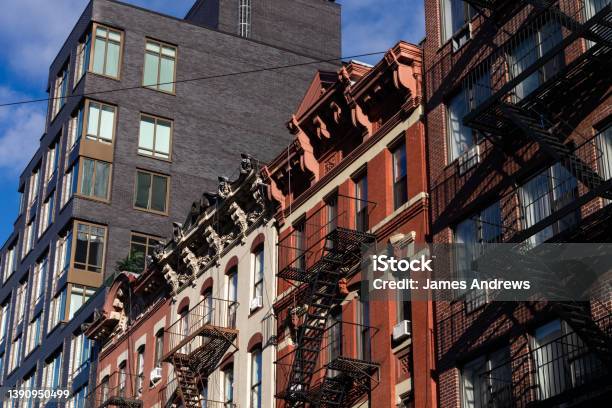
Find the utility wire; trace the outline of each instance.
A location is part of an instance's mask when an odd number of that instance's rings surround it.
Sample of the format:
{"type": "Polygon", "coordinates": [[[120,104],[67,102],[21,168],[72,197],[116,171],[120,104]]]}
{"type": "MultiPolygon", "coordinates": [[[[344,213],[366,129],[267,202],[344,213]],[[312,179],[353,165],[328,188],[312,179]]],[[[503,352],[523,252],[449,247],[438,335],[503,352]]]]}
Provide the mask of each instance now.
{"type": "Polygon", "coordinates": [[[184,79],[154,84],[125,87],[111,89],[77,94],[68,95],[61,97],[54,97],[26,100],[4,103],[0,104],[0,108],[3,107],[19,105],[42,102],[50,102],[59,99],[63,99],[88,96],[129,90],[149,88],[155,86],[193,82],[244,75],[262,72],[271,71],[323,63],[328,63],[383,54],[387,52],[387,50],[384,51],[372,52],[349,56],[329,59],[321,59],[298,63],[259,68],[250,70],[241,71],[198,77],[184,79]]]}

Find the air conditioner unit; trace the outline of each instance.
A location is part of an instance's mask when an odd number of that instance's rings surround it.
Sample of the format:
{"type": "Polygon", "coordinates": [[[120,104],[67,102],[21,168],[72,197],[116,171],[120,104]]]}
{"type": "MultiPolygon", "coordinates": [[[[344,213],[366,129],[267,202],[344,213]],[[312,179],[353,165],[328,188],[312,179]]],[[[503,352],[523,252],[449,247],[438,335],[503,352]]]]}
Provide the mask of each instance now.
{"type": "Polygon", "coordinates": [[[150,376],[150,380],[152,383],[156,383],[157,381],[161,380],[162,376],[162,368],[160,367],[156,367],[151,371],[150,376]]]}
{"type": "Polygon", "coordinates": [[[479,145],[475,145],[466,151],[460,156],[459,156],[457,160],[458,168],[459,175],[462,175],[475,166],[480,162],[479,145]]]}
{"type": "Polygon", "coordinates": [[[411,336],[411,324],[410,320],[403,320],[394,326],[392,334],[393,340],[394,341],[398,341],[411,336]]]}
{"type": "Polygon", "coordinates": [[[262,307],[263,305],[263,301],[262,296],[256,296],[255,298],[251,299],[250,305],[250,309],[251,311],[262,307]]]}

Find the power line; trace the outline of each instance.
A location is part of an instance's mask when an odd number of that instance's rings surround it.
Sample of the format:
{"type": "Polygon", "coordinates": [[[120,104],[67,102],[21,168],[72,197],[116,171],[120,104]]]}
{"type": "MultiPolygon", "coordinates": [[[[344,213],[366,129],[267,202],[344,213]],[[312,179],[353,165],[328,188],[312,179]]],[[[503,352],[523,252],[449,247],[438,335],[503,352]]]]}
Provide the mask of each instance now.
{"type": "Polygon", "coordinates": [[[269,71],[279,70],[322,63],[328,63],[365,57],[383,54],[388,51],[381,51],[330,59],[317,59],[306,62],[268,67],[254,69],[250,70],[205,76],[191,78],[166,82],[147,85],[141,85],[104,90],[77,94],[67,95],[63,97],[54,97],[17,101],[0,104],[0,108],[4,107],[43,102],[50,102],[59,99],[63,99],[89,96],[122,91],[148,88],[155,86],[192,82],[237,76],[269,71]]]}

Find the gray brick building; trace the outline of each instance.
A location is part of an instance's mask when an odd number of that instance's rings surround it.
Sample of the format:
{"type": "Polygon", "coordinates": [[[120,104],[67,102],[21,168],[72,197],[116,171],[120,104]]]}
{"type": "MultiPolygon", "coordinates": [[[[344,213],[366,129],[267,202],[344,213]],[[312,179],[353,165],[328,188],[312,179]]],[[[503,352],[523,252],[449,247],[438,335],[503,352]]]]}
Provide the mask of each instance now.
{"type": "Polygon", "coordinates": [[[111,0],[91,0],[50,66],[48,89],[51,99],[39,148],[19,178],[19,188],[22,198],[14,229],[1,249],[0,330],[0,379],[5,387],[70,388],[75,406],[86,395],[90,371],[87,361],[95,359],[80,331],[82,324],[90,320],[103,297],[93,294],[115,270],[116,263],[133,254],[132,261],[140,264],[157,239],[170,235],[172,222],[181,222],[201,191],[216,189],[218,175],[234,171],[241,152],[247,152],[263,162],[272,158],[291,141],[284,124],[299,103],[316,69],[332,69],[340,62],[318,63],[340,57],[340,6],[328,0],[197,1],[183,20],[111,0]],[[261,70],[268,67],[294,65],[291,69],[261,70]],[[228,75],[245,71],[249,74],[228,75]]]}

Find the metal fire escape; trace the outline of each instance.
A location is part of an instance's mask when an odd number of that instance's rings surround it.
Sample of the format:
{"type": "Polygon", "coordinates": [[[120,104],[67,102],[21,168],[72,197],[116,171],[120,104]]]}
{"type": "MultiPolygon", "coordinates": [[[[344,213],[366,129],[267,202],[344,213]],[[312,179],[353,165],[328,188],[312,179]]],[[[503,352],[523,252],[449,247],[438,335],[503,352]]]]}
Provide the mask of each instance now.
{"type": "Polygon", "coordinates": [[[169,351],[163,356],[163,360],[169,362],[173,365],[177,386],[176,392],[182,401],[185,408],[197,408],[201,407],[200,392],[208,377],[218,366],[221,360],[231,349],[238,350],[235,342],[239,333],[235,326],[235,314],[237,303],[217,298],[206,298],[182,315],[166,331],[170,346],[169,351]]]}
{"type": "MultiPolygon", "coordinates": [[[[329,322],[331,309],[339,303],[338,284],[340,280],[347,277],[350,271],[361,263],[362,245],[375,242],[375,235],[349,228],[348,204],[358,199],[339,195],[334,205],[344,209],[340,214],[323,222],[325,206],[305,220],[305,231],[295,232],[303,235],[304,242],[308,243],[309,248],[299,248],[295,258],[280,270],[278,277],[307,286],[306,296],[299,301],[305,307],[301,314],[302,321],[296,331],[293,359],[286,387],[277,397],[285,400],[292,407],[343,407],[369,391],[371,377],[378,369],[378,365],[369,361],[341,356],[328,363],[323,381],[315,385],[315,375],[318,371],[318,363],[329,322]],[[334,370],[335,376],[328,375],[330,370],[334,370]]],[[[295,249],[280,242],[281,250],[288,250],[293,254],[295,249]]],[[[286,240],[290,241],[295,237],[289,236],[286,240]]]]}
{"type": "MultiPolygon", "coordinates": [[[[606,100],[602,94],[609,92],[612,67],[612,9],[609,0],[533,0],[521,2],[520,8],[532,7],[530,14],[503,44],[470,71],[462,81],[463,88],[468,90],[468,107],[472,109],[464,118],[464,124],[476,130],[495,146],[510,154],[522,144],[532,143],[538,146],[544,164],[559,164],[584,186],[585,192],[537,223],[514,233],[506,242],[521,243],[531,236],[565,217],[597,197],[612,199],[612,178],[605,179],[593,166],[602,153],[592,138],[579,147],[566,140],[580,120],[573,120],[574,126],[569,126],[565,116],[569,113],[590,112],[588,106],[606,100]],[[587,50],[566,63],[566,56],[579,54],[575,49],[584,45],[587,50]],[[596,150],[590,155],[580,154],[586,147],[596,150]]],[[[551,302],[551,309],[570,325],[585,343],[612,372],[612,337],[594,322],[588,302],[551,302]]],[[[536,279],[561,294],[571,282],[555,280],[535,265],[532,270],[536,279]]],[[[465,0],[482,11],[488,10],[490,16],[509,6],[507,1],[483,0],[465,0]]],[[[507,22],[515,16],[511,15],[504,18],[507,22]]]]}

